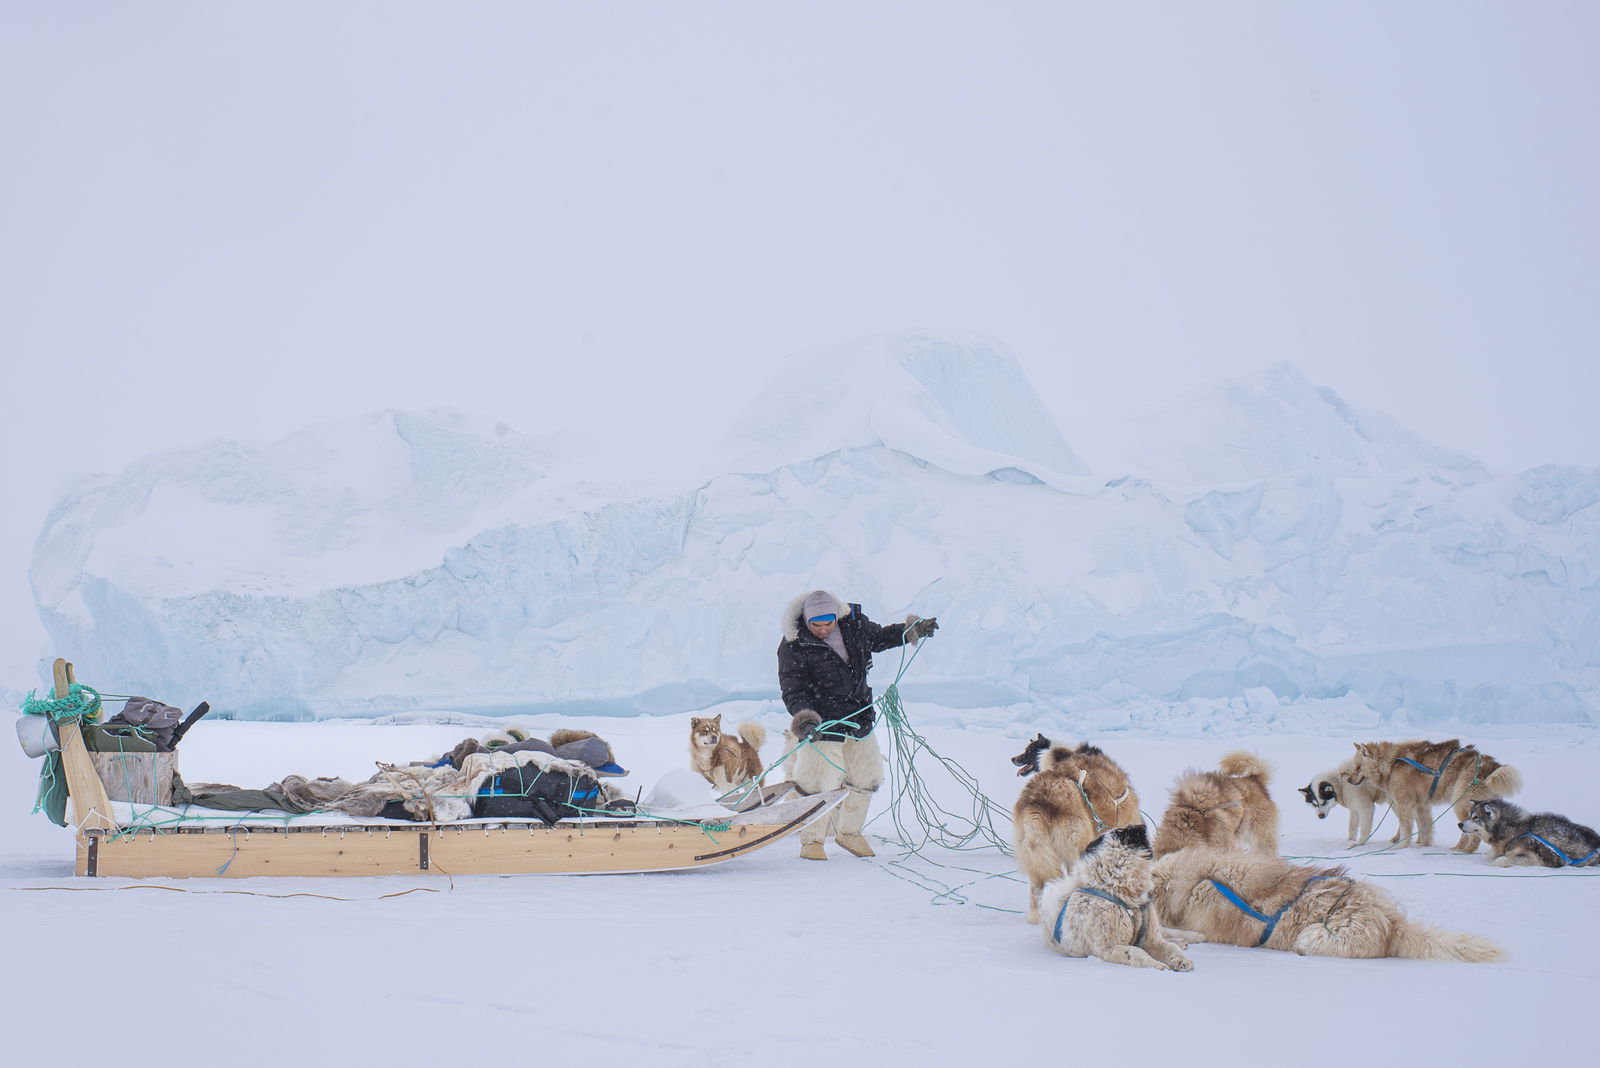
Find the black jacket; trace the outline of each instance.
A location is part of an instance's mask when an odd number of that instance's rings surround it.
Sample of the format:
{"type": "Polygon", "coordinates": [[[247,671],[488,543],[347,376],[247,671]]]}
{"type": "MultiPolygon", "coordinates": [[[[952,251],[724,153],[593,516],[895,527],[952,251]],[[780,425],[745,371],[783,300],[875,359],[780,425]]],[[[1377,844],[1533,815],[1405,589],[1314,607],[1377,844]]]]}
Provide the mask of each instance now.
{"type": "Polygon", "coordinates": [[[866,681],[873,654],[902,645],[906,624],[877,625],[865,616],[859,604],[849,604],[837,624],[850,658],[846,662],[825,642],[812,634],[801,617],[801,603],[794,603],[793,618],[785,621],[785,636],[777,649],[778,673],[783,702],[791,716],[809,707],[820,715],[825,728],[819,734],[862,738],[871,732],[875,719],[872,690],[866,681]],[[830,720],[847,721],[829,727],[830,720]]]}

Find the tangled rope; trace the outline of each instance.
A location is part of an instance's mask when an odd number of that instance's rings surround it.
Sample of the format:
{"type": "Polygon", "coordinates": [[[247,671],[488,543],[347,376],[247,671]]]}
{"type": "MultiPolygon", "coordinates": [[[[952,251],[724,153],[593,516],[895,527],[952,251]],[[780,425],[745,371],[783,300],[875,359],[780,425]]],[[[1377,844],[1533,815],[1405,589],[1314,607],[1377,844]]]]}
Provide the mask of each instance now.
{"type": "MultiPolygon", "coordinates": [[[[974,777],[956,762],[938,753],[926,738],[911,726],[897,688],[926,642],[927,638],[913,646],[902,646],[895,678],[873,702],[879,714],[874,730],[883,727],[887,739],[889,800],[883,811],[868,821],[869,828],[887,817],[894,832],[876,831],[876,836],[901,851],[881,869],[930,893],[934,905],[971,904],[997,911],[1015,912],[972,901],[962,892],[975,885],[998,879],[1016,881],[1008,834],[997,829],[995,815],[1010,823],[1010,812],[985,796],[974,777]],[[927,767],[930,759],[971,803],[966,813],[952,811],[939,802],[918,764],[927,767]],[[999,870],[986,870],[935,858],[935,850],[963,853],[984,852],[1004,858],[999,870]]],[[[853,719],[855,714],[821,724],[816,733],[783,755],[767,772],[817,740],[827,740],[827,727],[853,719]]]]}
{"type": "Polygon", "coordinates": [[[52,722],[58,723],[74,720],[96,722],[101,715],[103,703],[101,694],[92,688],[80,683],[74,682],[69,685],[67,696],[60,698],[38,698],[32,690],[24,699],[21,708],[23,714],[48,716],[52,722]]]}

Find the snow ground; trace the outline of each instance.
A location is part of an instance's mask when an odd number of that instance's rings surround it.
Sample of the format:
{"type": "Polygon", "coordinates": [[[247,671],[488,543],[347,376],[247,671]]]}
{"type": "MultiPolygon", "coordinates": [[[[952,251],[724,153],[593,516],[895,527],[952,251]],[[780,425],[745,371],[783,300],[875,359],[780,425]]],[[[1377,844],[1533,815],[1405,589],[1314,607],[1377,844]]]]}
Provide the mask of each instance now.
{"type": "MultiPolygon", "coordinates": [[[[1415,919],[1493,937],[1510,955],[1497,965],[1335,960],[1211,945],[1193,947],[1194,973],[1159,973],[1055,956],[1019,915],[1025,892],[998,851],[906,853],[879,839],[879,858],[800,862],[793,839],[714,869],[636,876],[205,880],[74,879],[70,834],[30,812],[39,764],[14,754],[0,779],[0,902],[12,946],[0,1000],[15,1023],[8,1044],[21,1064],[86,1045],[117,1050],[123,1063],[333,1064],[380,1056],[550,1059],[667,1065],[954,1064],[1012,1056],[1112,1056],[1133,1065],[1169,1059],[1180,1044],[1198,1063],[1267,1063],[1359,1046],[1371,1063],[1490,1061],[1528,1049],[1525,1023],[1590,1002],[1600,990],[1600,938],[1590,920],[1597,871],[1510,870],[1447,852],[1454,828],[1435,849],[1345,851],[1343,812],[1318,822],[1294,788],[1343,757],[1349,739],[1305,736],[1185,739],[1104,735],[1094,738],[1128,770],[1149,814],[1158,815],[1175,774],[1244,745],[1273,761],[1285,856],[1344,859],[1392,893],[1415,919]]],[[[420,759],[494,724],[466,717],[454,724],[203,722],[183,744],[186,775],[258,787],[291,772],[365,777],[374,760],[420,759]]],[[[1525,772],[1524,803],[1597,823],[1593,774],[1600,734],[1574,729],[1532,738],[1498,737],[1482,747],[1525,772]]],[[[968,770],[1006,811],[1020,786],[1008,761],[1026,736],[911,703],[907,714],[935,752],[968,770]]],[[[630,719],[527,719],[536,730],[574,724],[602,732],[645,792],[663,773],[686,766],[687,716],[630,719]]],[[[972,805],[927,754],[915,764],[929,791],[954,813],[972,805]]],[[[868,832],[892,833],[884,788],[868,832]]]]}

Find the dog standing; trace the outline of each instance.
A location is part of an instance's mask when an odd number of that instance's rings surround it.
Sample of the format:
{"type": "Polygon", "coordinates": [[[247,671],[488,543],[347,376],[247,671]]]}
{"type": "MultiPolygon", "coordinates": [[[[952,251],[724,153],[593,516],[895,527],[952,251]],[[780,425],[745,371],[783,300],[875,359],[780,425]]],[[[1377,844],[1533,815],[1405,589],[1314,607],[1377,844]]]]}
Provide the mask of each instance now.
{"type": "Polygon", "coordinates": [[[1481,836],[1490,845],[1491,863],[1497,866],[1514,866],[1578,867],[1600,865],[1600,832],[1553,813],[1528,813],[1512,802],[1501,800],[1473,801],[1468,816],[1457,825],[1465,833],[1481,836]]]}
{"type": "Polygon", "coordinates": [[[1139,824],[1110,830],[1093,840],[1065,874],[1045,885],[1040,901],[1045,921],[1040,925],[1046,945],[1062,955],[1081,958],[1091,956],[1116,964],[1186,972],[1194,967],[1182,951],[1189,942],[1202,940],[1191,933],[1164,930],[1158,910],[1152,904],[1152,855],[1145,826],[1139,824]]]}
{"type": "Polygon", "coordinates": [[[1352,782],[1350,776],[1355,774],[1356,761],[1353,757],[1338,767],[1314,777],[1308,785],[1298,789],[1305,801],[1314,808],[1319,819],[1325,819],[1335,803],[1349,809],[1347,840],[1357,843],[1363,843],[1371,836],[1375,807],[1388,801],[1373,780],[1367,779],[1359,783],[1352,782]]]}
{"type": "Polygon", "coordinates": [[[1028,923],[1039,923],[1039,897],[1045,883],[1058,877],[1104,831],[1139,821],[1139,801],[1124,771],[1098,748],[1085,743],[1076,748],[1055,745],[1040,733],[1013,761],[1022,777],[1038,772],[1021,790],[1013,809],[1013,842],[1019,870],[1029,879],[1028,923]]]}
{"type": "Polygon", "coordinates": [[[711,718],[691,717],[689,750],[692,768],[704,777],[719,791],[725,793],[733,788],[760,778],[764,770],[759,750],[765,739],[766,729],[756,722],[740,723],[737,735],[723,733],[720,714],[711,718]]]}
{"type": "Polygon", "coordinates": [[[1353,958],[1401,957],[1414,959],[1486,962],[1504,958],[1502,949],[1478,935],[1445,931],[1407,920],[1398,904],[1382,889],[1349,876],[1343,867],[1317,868],[1294,865],[1277,857],[1207,848],[1187,848],[1161,857],[1154,865],[1152,899],[1160,913],[1171,923],[1195,930],[1208,942],[1291,951],[1299,954],[1353,958]]]}
{"type": "Polygon", "coordinates": [[[1248,846],[1255,852],[1276,856],[1278,845],[1278,811],[1267,790],[1271,769],[1267,761],[1250,752],[1236,751],[1223,755],[1217,771],[1188,770],[1178,777],[1153,844],[1156,857],[1192,846],[1202,845],[1225,849],[1248,846]]]}
{"type": "MultiPolygon", "coordinates": [[[[1433,845],[1433,807],[1443,804],[1452,805],[1458,821],[1466,821],[1473,801],[1497,799],[1515,794],[1522,786],[1521,772],[1453,739],[1439,743],[1420,741],[1356,743],[1355,770],[1351,777],[1353,782],[1371,782],[1390,799],[1399,825],[1392,844],[1433,845]]],[[[1465,831],[1453,849],[1466,853],[1475,852],[1482,841],[1477,834],[1465,831]]]]}

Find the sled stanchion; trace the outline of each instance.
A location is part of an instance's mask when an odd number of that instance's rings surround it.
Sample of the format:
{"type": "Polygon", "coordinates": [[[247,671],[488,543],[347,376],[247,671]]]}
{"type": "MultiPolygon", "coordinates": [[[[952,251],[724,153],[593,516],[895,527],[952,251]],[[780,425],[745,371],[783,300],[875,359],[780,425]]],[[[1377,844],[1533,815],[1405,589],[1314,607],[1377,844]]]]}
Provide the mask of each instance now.
{"type": "MultiPolygon", "coordinates": [[[[112,807],[104,786],[86,748],[78,715],[54,721],[61,745],[62,768],[66,778],[73,822],[80,835],[92,830],[116,830],[116,824],[111,817],[112,807]]],[[[72,665],[63,658],[57,658],[53,666],[54,696],[57,702],[67,700],[76,682],[72,665]]]]}

